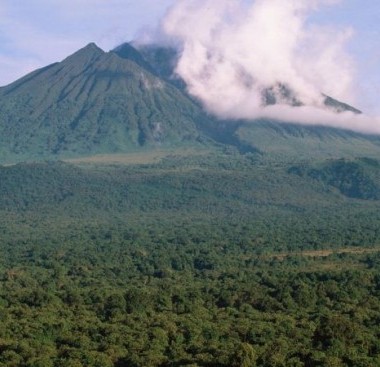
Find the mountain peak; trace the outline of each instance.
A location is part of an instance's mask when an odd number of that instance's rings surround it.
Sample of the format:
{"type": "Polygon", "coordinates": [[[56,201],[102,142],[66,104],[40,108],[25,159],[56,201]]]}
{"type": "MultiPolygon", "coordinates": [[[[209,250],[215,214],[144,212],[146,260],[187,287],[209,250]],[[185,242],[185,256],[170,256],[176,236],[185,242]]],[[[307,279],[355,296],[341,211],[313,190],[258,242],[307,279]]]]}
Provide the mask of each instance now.
{"type": "MultiPolygon", "coordinates": [[[[197,144],[200,133],[196,125],[200,119],[206,118],[200,108],[179,91],[132,60],[120,57],[114,52],[105,52],[91,43],[62,61],[28,75],[0,91],[0,110],[2,118],[0,122],[0,160],[4,158],[3,150],[14,160],[32,156],[37,158],[88,155],[99,153],[129,152],[143,147],[170,146],[185,143],[197,144]]],[[[123,47],[133,53],[133,47],[123,47]]]]}
{"type": "Polygon", "coordinates": [[[74,67],[79,70],[83,70],[84,69],[95,61],[100,57],[106,54],[105,52],[94,43],[90,43],[72,54],[62,61],[62,64],[66,65],[70,64],[74,67]]]}
{"type": "Polygon", "coordinates": [[[83,50],[99,52],[104,53],[104,51],[93,42],[90,42],[90,43],[86,45],[86,46],[79,50],[79,51],[83,50]]]}
{"type": "MultiPolygon", "coordinates": [[[[143,46],[136,49],[133,44],[124,44],[110,52],[104,52],[95,43],[90,43],[64,60],[33,72],[0,90],[0,161],[11,162],[26,159],[41,159],[136,151],[142,148],[171,147],[183,144],[195,145],[213,140],[221,144],[236,145],[241,153],[258,151],[277,154],[305,151],[305,156],[310,156],[310,140],[317,146],[313,151],[325,156],[336,153],[335,140],[341,139],[342,151],[354,151],[356,155],[363,155],[362,145],[370,152],[378,155],[379,144],[366,140],[358,144],[359,150],[352,150],[351,135],[338,131],[331,132],[321,128],[295,126],[278,122],[248,123],[241,121],[219,121],[209,116],[186,92],[184,82],[173,77],[177,55],[175,49],[152,46],[143,46]],[[332,136],[323,149],[319,148],[321,139],[332,136]],[[284,147],[283,137],[290,143],[284,147]],[[277,148],[276,135],[279,143],[277,148]]],[[[286,84],[279,84],[267,89],[262,103],[271,104],[281,104],[300,105],[295,93],[286,84]]],[[[354,108],[341,103],[328,96],[325,105],[338,111],[350,110],[354,108]]]]}
{"type": "Polygon", "coordinates": [[[96,54],[100,55],[105,53],[105,51],[104,51],[93,42],[91,42],[84,47],[80,49],[76,52],[73,54],[84,53],[89,53],[96,54]]]}
{"type": "Polygon", "coordinates": [[[89,43],[89,44],[75,52],[64,60],[68,60],[74,58],[91,59],[96,58],[106,53],[94,43],[89,43]]]}
{"type": "MultiPolygon", "coordinates": [[[[300,99],[298,99],[297,94],[287,85],[282,83],[278,83],[273,86],[263,90],[262,93],[263,106],[267,106],[279,104],[283,104],[295,107],[303,106],[304,105],[300,99]]],[[[361,114],[361,111],[347,104],[322,93],[321,95],[323,104],[320,107],[331,111],[336,113],[347,112],[351,112],[357,114],[361,114]]]]}
{"type": "Polygon", "coordinates": [[[329,109],[337,113],[346,112],[351,112],[355,114],[362,114],[362,111],[359,110],[345,103],[339,101],[327,95],[323,94],[322,95],[324,98],[324,105],[329,109]]]}

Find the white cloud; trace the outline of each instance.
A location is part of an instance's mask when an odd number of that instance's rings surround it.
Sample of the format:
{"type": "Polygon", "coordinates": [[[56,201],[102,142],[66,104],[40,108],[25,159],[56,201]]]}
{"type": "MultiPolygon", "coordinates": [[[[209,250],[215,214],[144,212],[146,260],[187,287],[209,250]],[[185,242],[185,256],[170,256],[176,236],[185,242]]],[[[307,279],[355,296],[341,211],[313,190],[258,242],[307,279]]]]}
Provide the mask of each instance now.
{"type": "Polygon", "coordinates": [[[298,124],[302,124],[334,127],[336,128],[347,129],[367,134],[380,134],[380,118],[369,116],[362,114],[355,114],[351,112],[333,113],[332,112],[311,106],[304,106],[295,108],[283,105],[277,105],[275,106],[271,106],[261,110],[260,117],[264,118],[275,119],[281,118],[282,121],[285,121],[298,124]]]}
{"type": "MultiPolygon", "coordinates": [[[[278,82],[288,83],[303,101],[317,105],[320,101],[320,91],[355,105],[354,86],[360,93],[360,99],[363,106],[378,110],[376,98],[370,96],[378,94],[377,79],[368,75],[367,68],[376,73],[376,59],[367,67],[362,67],[360,84],[355,78],[355,64],[345,48],[353,30],[311,24],[308,17],[313,11],[326,5],[333,5],[340,0],[148,0],[38,0],[1,0],[0,5],[0,86],[8,83],[39,67],[61,60],[90,42],[95,42],[106,50],[131,39],[141,27],[148,25],[152,28],[170,4],[175,4],[163,21],[163,28],[171,40],[175,39],[183,45],[183,53],[177,70],[188,83],[190,92],[202,100],[208,109],[221,116],[253,118],[265,114],[274,117],[275,113],[290,120],[299,121],[298,115],[310,123],[316,123],[316,115],[322,124],[329,120],[344,128],[343,116],[327,115],[306,109],[272,108],[264,111],[261,107],[261,90],[269,85],[278,82]]],[[[371,55],[379,44],[376,35],[368,38],[369,33],[364,33],[367,37],[355,40],[362,54],[371,55]],[[372,40],[368,50],[364,48],[367,38],[372,40]]],[[[351,118],[347,124],[354,128],[364,126],[366,131],[377,130],[377,120],[351,118]]]]}
{"type": "Polygon", "coordinates": [[[176,39],[181,45],[181,54],[176,71],[186,82],[190,93],[198,98],[210,112],[222,118],[237,118],[252,119],[265,116],[295,122],[327,125],[368,132],[380,132],[377,120],[355,116],[350,113],[337,115],[331,112],[323,111],[323,93],[352,104],[355,100],[354,85],[356,73],[354,60],[346,50],[346,45],[353,33],[351,28],[337,28],[333,26],[320,26],[309,21],[309,16],[321,7],[338,3],[336,0],[253,0],[249,1],[237,0],[178,0],[162,22],[163,29],[168,37],[176,39]],[[279,84],[286,85],[295,93],[298,100],[305,104],[314,107],[263,107],[263,90],[279,84]]]}

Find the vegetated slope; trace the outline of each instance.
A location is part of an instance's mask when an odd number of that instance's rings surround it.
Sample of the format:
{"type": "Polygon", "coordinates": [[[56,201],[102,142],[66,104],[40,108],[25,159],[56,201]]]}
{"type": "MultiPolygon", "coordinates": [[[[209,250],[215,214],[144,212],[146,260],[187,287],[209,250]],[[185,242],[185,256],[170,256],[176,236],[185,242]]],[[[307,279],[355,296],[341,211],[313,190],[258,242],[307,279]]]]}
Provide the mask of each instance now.
{"type": "Polygon", "coordinates": [[[379,284],[380,204],[379,189],[380,161],[372,159],[325,160],[290,163],[287,159],[273,161],[262,155],[226,148],[203,154],[171,155],[156,163],[140,165],[88,164],[75,165],[59,162],[23,163],[0,168],[0,365],[5,367],[20,366],[86,366],[90,367],[155,366],[275,366],[375,366],[379,364],[379,284]],[[323,258],[315,250],[325,250],[323,258]]]}
{"type": "Polygon", "coordinates": [[[139,148],[191,143],[196,143],[201,136],[195,124],[205,117],[200,109],[176,88],[155,76],[132,61],[120,58],[115,52],[105,53],[94,44],[90,44],[63,61],[38,70],[7,86],[0,89],[0,155],[1,159],[15,157],[19,159],[43,157],[89,155],[95,153],[127,152],[139,148]]]}
{"type": "MultiPolygon", "coordinates": [[[[379,138],[337,129],[286,124],[277,121],[220,121],[208,115],[186,91],[186,86],[182,80],[173,77],[173,72],[178,55],[174,49],[151,45],[135,48],[129,44],[124,44],[107,54],[92,43],[62,61],[36,71],[7,86],[0,89],[0,163],[9,163],[26,160],[53,159],[128,152],[165,147],[202,144],[214,147],[215,141],[222,144],[236,146],[242,152],[260,152],[275,158],[354,157],[360,156],[377,157],[380,152],[379,138]]],[[[267,104],[276,104],[279,98],[293,105],[299,104],[286,86],[280,85],[267,91],[265,97],[267,104]]],[[[359,113],[356,109],[326,96],[326,107],[341,111],[348,110],[359,113]]]]}
{"type": "Polygon", "coordinates": [[[234,132],[236,139],[247,146],[252,146],[273,159],[304,160],[309,160],[331,158],[347,158],[364,157],[378,158],[380,155],[380,137],[375,135],[370,135],[362,134],[347,130],[318,126],[310,126],[286,123],[279,123],[278,121],[266,120],[257,120],[259,121],[241,123],[234,132]]]}
{"type": "Polygon", "coordinates": [[[113,51],[123,58],[133,60],[139,64],[140,66],[147,67],[156,75],[165,80],[171,83],[183,91],[186,89],[186,84],[179,76],[175,74],[175,68],[179,57],[178,52],[174,47],[155,45],[157,44],[148,44],[136,45],[132,43],[123,43],[114,49],[113,51]]]}
{"type": "Polygon", "coordinates": [[[99,221],[111,223],[131,220],[149,227],[149,223],[160,223],[164,226],[200,226],[205,235],[239,242],[243,238],[259,238],[263,249],[274,248],[280,251],[290,247],[296,249],[353,245],[370,246],[374,244],[379,233],[379,188],[374,183],[379,175],[379,167],[366,165],[359,185],[360,195],[350,195],[351,191],[345,191],[347,177],[357,176],[357,168],[347,165],[345,174],[337,174],[333,182],[316,179],[301,168],[278,162],[271,164],[256,159],[254,154],[241,155],[237,152],[225,155],[215,153],[208,156],[178,157],[173,156],[156,164],[137,166],[116,165],[112,166],[85,165],[81,167],[59,162],[47,163],[20,164],[0,169],[0,209],[4,214],[4,225],[12,229],[8,213],[18,216],[22,214],[37,221],[70,223],[99,221]]]}
{"type": "Polygon", "coordinates": [[[349,161],[329,160],[293,165],[282,161],[270,162],[256,154],[241,154],[231,148],[205,155],[171,156],[155,164],[129,166],[121,165],[73,165],[59,162],[43,163],[24,163],[0,168],[0,365],[5,367],[20,366],[100,366],[104,367],[193,365],[221,367],[242,366],[364,366],[379,366],[379,287],[380,201],[374,197],[356,198],[339,189],[339,183],[357,176],[371,179],[375,185],[380,172],[380,161],[367,158],[349,161]]]}
{"type": "Polygon", "coordinates": [[[337,189],[344,195],[348,197],[366,200],[380,200],[380,168],[379,161],[373,159],[363,158],[362,159],[350,160],[341,159],[337,160],[331,160],[320,163],[315,162],[308,165],[291,167],[288,171],[302,177],[307,176],[315,180],[337,189]]]}

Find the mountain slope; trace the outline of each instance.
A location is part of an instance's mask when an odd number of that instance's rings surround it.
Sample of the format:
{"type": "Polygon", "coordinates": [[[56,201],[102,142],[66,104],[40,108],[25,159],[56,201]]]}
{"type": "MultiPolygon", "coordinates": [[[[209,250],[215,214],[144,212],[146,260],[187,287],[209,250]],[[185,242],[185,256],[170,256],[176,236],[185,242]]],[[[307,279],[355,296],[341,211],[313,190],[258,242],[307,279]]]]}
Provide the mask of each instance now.
{"type": "Polygon", "coordinates": [[[175,74],[175,68],[179,57],[178,52],[175,48],[156,45],[155,44],[137,45],[128,43],[124,43],[113,50],[118,55],[123,58],[132,60],[138,63],[141,67],[146,67],[148,64],[148,68],[154,72],[154,74],[176,86],[178,88],[182,90],[186,90],[186,84],[179,76],[175,74]]]}
{"type": "MultiPolygon", "coordinates": [[[[150,149],[191,145],[212,145],[216,142],[223,145],[234,146],[242,153],[262,153],[277,159],[344,157],[378,157],[380,153],[380,138],[332,128],[286,124],[279,121],[220,121],[206,114],[198,102],[188,95],[183,80],[172,76],[178,54],[175,49],[151,45],[135,47],[125,43],[107,54],[94,44],[90,44],[64,60],[33,72],[5,87],[0,88],[0,164],[26,160],[68,158],[104,154],[125,153],[150,149]]],[[[286,103],[296,106],[300,103],[292,92],[285,86],[280,84],[264,92],[263,101],[267,104],[286,103]]],[[[325,95],[325,106],[338,112],[344,111],[361,113],[354,108],[325,95]]]]}
{"type": "Polygon", "coordinates": [[[286,159],[290,160],[299,159],[308,159],[312,160],[322,158],[344,158],[367,157],[378,158],[380,155],[380,137],[375,135],[367,135],[354,132],[353,131],[321,126],[311,126],[287,123],[283,123],[271,120],[259,120],[254,122],[243,122],[239,124],[233,134],[240,143],[250,147],[254,147],[260,151],[273,159],[286,159]]]}
{"type": "Polygon", "coordinates": [[[195,142],[201,137],[196,125],[196,120],[204,118],[201,110],[192,102],[175,88],[132,61],[121,58],[113,52],[105,53],[94,44],[90,44],[63,61],[38,70],[7,86],[0,89],[0,137],[2,157],[18,155],[22,157],[39,157],[85,155],[103,152],[124,152],[146,147],[179,144],[187,141],[195,142]]]}

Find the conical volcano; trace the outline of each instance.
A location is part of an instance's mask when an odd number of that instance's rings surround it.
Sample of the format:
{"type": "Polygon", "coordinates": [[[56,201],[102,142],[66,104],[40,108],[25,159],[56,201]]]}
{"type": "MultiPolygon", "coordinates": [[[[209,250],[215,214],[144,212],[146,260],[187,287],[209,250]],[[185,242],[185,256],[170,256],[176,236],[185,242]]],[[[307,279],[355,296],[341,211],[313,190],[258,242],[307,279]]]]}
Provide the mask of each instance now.
{"type": "Polygon", "coordinates": [[[132,60],[120,57],[114,52],[105,52],[92,43],[60,62],[36,71],[9,85],[0,89],[0,139],[3,156],[38,157],[85,155],[100,153],[125,152],[144,147],[161,146],[169,146],[190,141],[196,142],[200,134],[196,126],[196,121],[202,118],[203,111],[172,85],[154,75],[148,68],[144,68],[132,60]]]}

